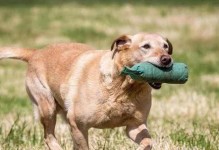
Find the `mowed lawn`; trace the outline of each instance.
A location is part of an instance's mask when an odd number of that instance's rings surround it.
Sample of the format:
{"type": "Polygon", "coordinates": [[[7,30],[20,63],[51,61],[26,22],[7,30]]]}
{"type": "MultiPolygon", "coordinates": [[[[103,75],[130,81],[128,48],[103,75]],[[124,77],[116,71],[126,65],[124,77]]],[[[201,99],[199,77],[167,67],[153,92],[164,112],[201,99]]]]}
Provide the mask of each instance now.
{"type": "MultiPolygon", "coordinates": [[[[219,150],[219,33],[219,2],[216,0],[206,1],[196,0],[184,2],[177,2],[173,0],[161,1],[162,0],[150,1],[121,1],[111,0],[107,1],[95,0],[76,1],[54,0],[22,0],[0,0],[0,47],[7,46],[17,46],[31,48],[40,48],[51,43],[70,42],[81,42],[89,44],[101,50],[109,49],[113,40],[121,34],[134,34],[140,32],[154,32],[159,33],[167,37],[172,42],[174,49],[173,56],[175,61],[180,62],[185,62],[189,67],[189,81],[184,85],[173,85],[163,84],[161,90],[153,91],[153,103],[148,122],[148,127],[153,139],[155,150],[219,150]]],[[[25,90],[24,78],[27,65],[25,63],[14,60],[4,60],[0,62],[0,150],[15,150],[45,149],[42,127],[38,121],[34,121],[31,104],[25,90]]],[[[123,128],[102,130],[92,129],[89,136],[90,146],[91,150],[129,150],[136,149],[137,145],[127,138],[123,128]]],[[[68,127],[62,119],[58,117],[58,122],[56,130],[57,137],[63,148],[68,150],[72,148],[72,143],[70,134],[68,127]]]]}

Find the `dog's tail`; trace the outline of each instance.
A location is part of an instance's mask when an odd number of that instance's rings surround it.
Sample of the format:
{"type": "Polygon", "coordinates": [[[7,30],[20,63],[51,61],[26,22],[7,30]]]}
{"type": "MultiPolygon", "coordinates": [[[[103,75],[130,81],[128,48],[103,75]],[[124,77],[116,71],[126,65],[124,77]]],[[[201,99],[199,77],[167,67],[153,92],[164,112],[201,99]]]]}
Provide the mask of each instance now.
{"type": "Polygon", "coordinates": [[[1,48],[0,49],[0,60],[3,59],[9,58],[14,59],[22,60],[23,61],[28,62],[28,61],[33,54],[34,52],[34,50],[27,49],[21,48],[20,48],[5,47],[1,48]]]}

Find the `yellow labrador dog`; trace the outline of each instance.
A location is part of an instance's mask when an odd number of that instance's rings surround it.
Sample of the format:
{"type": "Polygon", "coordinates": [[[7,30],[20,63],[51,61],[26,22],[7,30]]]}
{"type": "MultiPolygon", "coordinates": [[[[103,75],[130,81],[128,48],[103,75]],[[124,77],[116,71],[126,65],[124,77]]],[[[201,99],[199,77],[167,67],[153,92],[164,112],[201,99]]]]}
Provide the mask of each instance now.
{"type": "Polygon", "coordinates": [[[0,59],[7,58],[19,59],[28,63],[28,68],[26,76],[26,86],[27,92],[34,105],[39,115],[42,124],[44,128],[44,139],[50,150],[58,150],[62,149],[55,138],[54,130],[56,122],[56,117],[57,113],[63,113],[70,126],[75,150],[89,150],[88,139],[88,129],[92,127],[97,128],[112,128],[122,126],[126,126],[126,132],[129,138],[140,145],[138,149],[145,150],[150,150],[152,146],[151,138],[148,131],[146,123],[151,106],[151,87],[157,89],[161,88],[161,83],[150,83],[135,81],[128,76],[122,76],[120,73],[124,66],[132,66],[137,63],[144,62],[149,62],[162,67],[170,66],[172,63],[171,53],[172,55],[172,46],[167,39],[157,34],[140,33],[135,35],[124,35],[118,38],[112,43],[111,50],[102,51],[100,50],[94,50],[89,46],[77,43],[52,45],[38,51],[19,48],[0,48],[0,59]]]}

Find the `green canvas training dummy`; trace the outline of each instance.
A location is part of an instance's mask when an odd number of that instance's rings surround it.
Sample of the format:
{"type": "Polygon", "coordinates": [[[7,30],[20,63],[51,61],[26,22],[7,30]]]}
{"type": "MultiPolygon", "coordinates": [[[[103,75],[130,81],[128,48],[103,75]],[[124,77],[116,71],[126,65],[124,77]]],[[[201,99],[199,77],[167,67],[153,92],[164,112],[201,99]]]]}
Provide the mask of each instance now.
{"type": "Polygon", "coordinates": [[[172,63],[174,64],[170,67],[166,68],[158,67],[150,63],[143,62],[145,63],[139,63],[130,68],[125,66],[121,73],[123,75],[129,75],[132,79],[137,80],[144,80],[148,82],[166,83],[175,84],[181,84],[185,83],[188,79],[188,70],[187,66],[183,63],[172,63]]]}

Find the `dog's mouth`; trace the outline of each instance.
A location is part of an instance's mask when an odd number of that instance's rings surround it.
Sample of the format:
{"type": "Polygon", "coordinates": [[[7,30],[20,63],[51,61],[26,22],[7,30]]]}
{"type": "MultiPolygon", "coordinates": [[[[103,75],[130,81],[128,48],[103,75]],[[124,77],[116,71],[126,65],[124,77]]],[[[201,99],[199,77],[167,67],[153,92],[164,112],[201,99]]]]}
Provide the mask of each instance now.
{"type": "Polygon", "coordinates": [[[149,83],[150,86],[155,89],[160,89],[162,84],[163,83],[158,83],[153,82],[149,83]]]}

